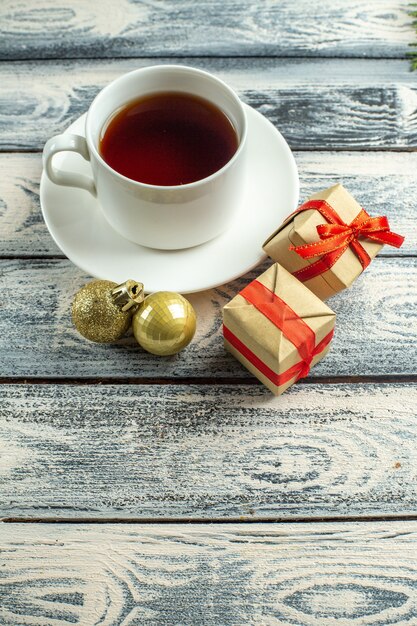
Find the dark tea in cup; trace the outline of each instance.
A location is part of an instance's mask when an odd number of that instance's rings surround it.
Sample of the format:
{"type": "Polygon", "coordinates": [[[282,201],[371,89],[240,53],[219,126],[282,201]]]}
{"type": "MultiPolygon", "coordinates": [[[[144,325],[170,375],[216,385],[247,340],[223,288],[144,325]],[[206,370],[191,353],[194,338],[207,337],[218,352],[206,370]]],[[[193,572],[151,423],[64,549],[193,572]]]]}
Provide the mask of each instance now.
{"type": "Polygon", "coordinates": [[[115,112],[104,125],[100,138],[99,151],[106,163],[117,172],[128,178],[138,182],[161,186],[173,186],[182,185],[204,179],[222,168],[231,159],[238,147],[238,139],[236,131],[228,116],[221,110],[206,99],[182,92],[163,92],[145,96],[127,104],[115,112]]]}

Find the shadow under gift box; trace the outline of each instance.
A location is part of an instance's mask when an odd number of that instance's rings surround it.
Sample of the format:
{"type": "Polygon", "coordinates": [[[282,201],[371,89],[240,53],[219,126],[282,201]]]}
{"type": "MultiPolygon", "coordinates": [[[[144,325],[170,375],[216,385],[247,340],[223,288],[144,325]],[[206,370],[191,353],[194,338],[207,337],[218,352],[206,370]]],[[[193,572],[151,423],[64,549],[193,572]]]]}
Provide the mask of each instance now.
{"type": "Polygon", "coordinates": [[[276,395],[279,395],[299,379],[307,375],[310,368],[322,359],[328,351],[333,334],[336,314],[306,287],[279,264],[275,263],[234,297],[223,309],[223,328],[225,348],[276,395]]]}
{"type": "MultiPolygon", "coordinates": [[[[317,258],[304,259],[296,252],[290,248],[314,243],[320,241],[317,230],[317,226],[328,223],[324,217],[316,209],[308,209],[292,215],[267,239],[263,246],[264,250],[272,260],[281,264],[291,273],[299,272],[310,265],[316,262],[317,258]]],[[[300,275],[297,276],[307,287],[321,299],[324,300],[351,286],[363,271],[363,267],[357,255],[348,245],[339,258],[330,269],[313,278],[306,280],[300,275]]],[[[362,208],[355,199],[340,183],[325,190],[310,196],[307,200],[324,200],[331,206],[342,220],[348,225],[360,214],[362,208]]],[[[371,260],[379,253],[383,245],[369,239],[361,238],[360,243],[371,260]]]]}

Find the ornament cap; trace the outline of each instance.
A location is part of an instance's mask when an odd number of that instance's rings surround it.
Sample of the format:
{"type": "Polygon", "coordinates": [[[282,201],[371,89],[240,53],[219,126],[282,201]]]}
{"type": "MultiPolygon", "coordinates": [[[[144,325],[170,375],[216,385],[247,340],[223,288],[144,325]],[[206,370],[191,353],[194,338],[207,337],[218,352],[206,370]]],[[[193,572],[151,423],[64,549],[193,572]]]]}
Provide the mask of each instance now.
{"type": "Polygon", "coordinates": [[[133,307],[142,303],[145,297],[144,294],[144,284],[131,279],[130,279],[113,288],[111,292],[113,302],[119,307],[121,311],[127,311],[133,307]]]}

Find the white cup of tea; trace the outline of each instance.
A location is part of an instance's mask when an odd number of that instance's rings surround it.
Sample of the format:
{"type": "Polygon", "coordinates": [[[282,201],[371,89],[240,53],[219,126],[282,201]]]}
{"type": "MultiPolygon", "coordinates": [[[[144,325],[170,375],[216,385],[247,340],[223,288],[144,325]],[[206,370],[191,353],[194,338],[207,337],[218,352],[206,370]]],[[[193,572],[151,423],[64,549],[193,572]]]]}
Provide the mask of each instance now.
{"type": "Polygon", "coordinates": [[[198,245],[215,238],[229,227],[235,215],[245,184],[245,161],[247,122],[245,111],[242,103],[234,91],[220,79],[204,71],[190,67],[177,65],[160,65],[138,69],[120,77],[104,88],[94,99],[87,114],[84,137],[72,134],[62,134],[51,138],[44,147],[43,155],[45,172],[54,184],[82,188],[97,198],[106,219],[113,229],[125,238],[138,244],[159,249],[182,249],[198,245]],[[227,162],[208,176],[183,184],[150,184],[124,175],[108,164],[101,153],[100,144],[111,121],[117,113],[137,99],[160,93],[169,94],[169,92],[187,95],[210,103],[229,119],[236,134],[236,149],[227,162]],[[53,157],[57,152],[75,151],[91,163],[91,176],[58,169],[53,165],[53,157]]]}

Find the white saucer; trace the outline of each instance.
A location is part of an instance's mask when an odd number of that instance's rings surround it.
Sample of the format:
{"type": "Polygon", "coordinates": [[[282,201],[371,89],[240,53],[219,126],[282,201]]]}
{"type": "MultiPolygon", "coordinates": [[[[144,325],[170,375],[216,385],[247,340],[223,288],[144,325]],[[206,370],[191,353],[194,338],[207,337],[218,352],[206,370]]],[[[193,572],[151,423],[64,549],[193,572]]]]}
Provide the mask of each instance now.
{"type": "MultiPolygon", "coordinates": [[[[164,251],[147,248],[128,241],[114,231],[103,217],[98,202],[88,192],[74,188],[58,186],[50,182],[43,171],[40,187],[40,201],[45,222],[53,238],[62,251],[73,263],[92,276],[120,283],[131,277],[144,283],[147,292],[166,290],[187,293],[208,289],[230,281],[247,272],[266,258],[261,247],[266,238],[297,205],[299,194],[298,172],[294,158],[284,138],[269,121],[249,106],[245,105],[248,121],[247,185],[241,207],[231,228],[214,240],[190,249],[175,251],[164,251]]],[[[89,173],[89,165],[79,156],[68,152],[56,155],[55,162],[58,167],[83,173],[89,173]]],[[[70,126],[65,132],[84,135],[85,114],[70,126]]]]}

